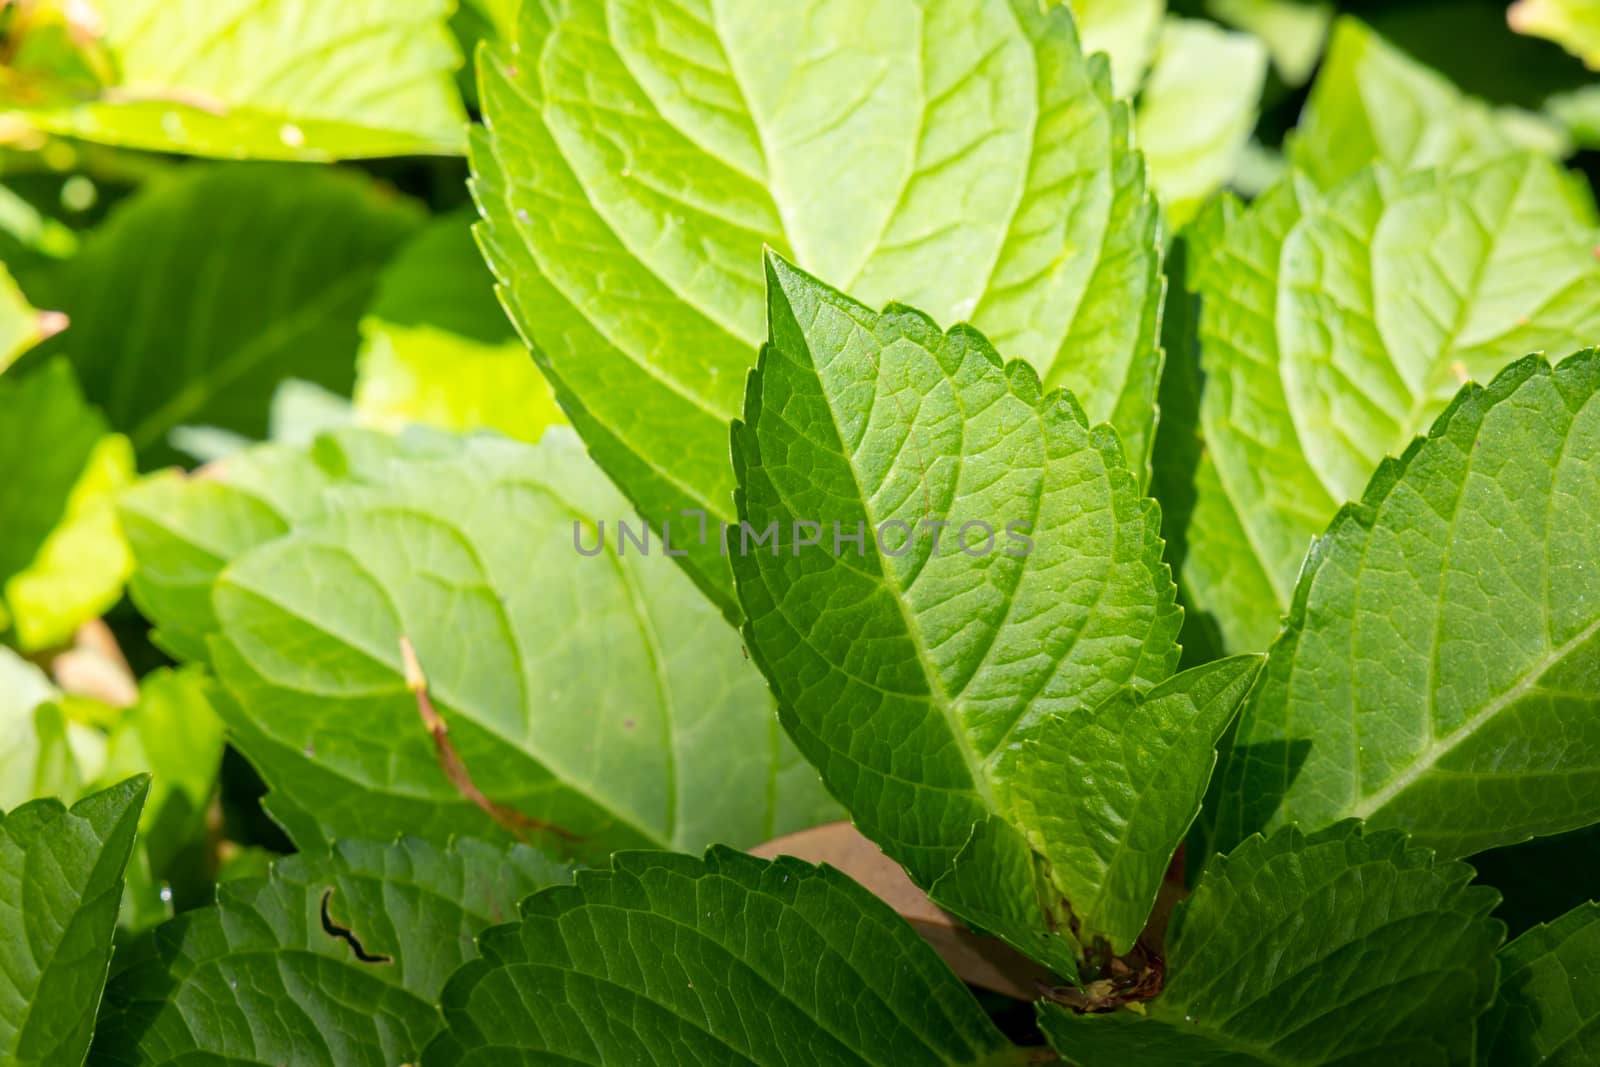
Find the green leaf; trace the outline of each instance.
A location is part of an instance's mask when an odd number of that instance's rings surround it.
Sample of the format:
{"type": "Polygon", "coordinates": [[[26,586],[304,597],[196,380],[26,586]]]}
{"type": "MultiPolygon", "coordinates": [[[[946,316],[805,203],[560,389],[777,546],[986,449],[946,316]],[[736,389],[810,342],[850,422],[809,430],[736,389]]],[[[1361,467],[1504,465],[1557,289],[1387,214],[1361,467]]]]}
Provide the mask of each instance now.
{"type": "Polygon", "coordinates": [[[138,928],[171,915],[171,902],[161,898],[162,881],[173,874],[176,858],[205,834],[205,811],[214,789],[223,749],[222,725],[212,706],[209,680],[198,671],[155,670],[141,680],[136,703],[124,710],[61,694],[39,668],[0,645],[0,810],[49,795],[67,803],[138,774],[154,775],[139,820],[139,845],[129,865],[121,926],[138,928]],[[91,719],[91,709],[104,720],[91,719]]]}
{"type": "Polygon", "coordinates": [[[1196,817],[1217,760],[1216,746],[1258,673],[1261,657],[1241,656],[1204,665],[1178,675],[1144,693],[1124,691],[1091,712],[1047,717],[1022,743],[1012,783],[1019,818],[1035,851],[1048,861],[1076,916],[1087,929],[1107,937],[1115,953],[1127,952],[1143,930],[1174,852],[1196,817]]]}
{"type": "Polygon", "coordinates": [[[1556,42],[1568,51],[1582,59],[1591,70],[1600,69],[1600,3],[1595,0],[1517,0],[1508,11],[1508,20],[1512,28],[1518,32],[1543,37],[1556,42]]]}
{"type": "Polygon", "coordinates": [[[1308,545],[1345,501],[1357,498],[1383,457],[1398,453],[1442,411],[1465,379],[1486,380],[1523,353],[1545,350],[1564,355],[1600,336],[1600,237],[1592,204],[1554,164],[1522,154],[1465,172],[1397,175],[1384,168],[1370,169],[1325,196],[1294,174],[1230,223],[1212,226],[1196,255],[1194,282],[1203,304],[1200,338],[1206,382],[1200,415],[1208,454],[1196,474],[1197,496],[1182,579],[1191,602],[1214,614],[1230,650],[1262,649],[1275,636],[1308,545]]]}
{"type": "Polygon", "coordinates": [[[322,492],[334,478],[311,454],[285,446],[267,445],[243,451],[193,476],[172,469],[147,477],[124,494],[120,502],[120,518],[136,563],[128,592],[144,615],[155,623],[152,639],[176,659],[205,663],[209,656],[205,639],[219,628],[211,598],[211,586],[224,567],[250,548],[285,535],[295,519],[320,514],[322,492]]]}
{"type": "Polygon", "coordinates": [[[67,720],[59,708],[60,693],[41,670],[5,646],[0,646],[0,811],[42,796],[76,797],[80,792],[84,776],[83,755],[93,755],[94,739],[86,728],[67,720]]]}
{"type": "MultiPolygon", "coordinates": [[[[0,262],[0,372],[4,372],[20,355],[67,326],[66,319],[58,313],[40,312],[31,306],[4,265],[0,262]]],[[[0,196],[6,191],[0,187],[0,196]]]]}
{"type": "Polygon", "coordinates": [[[1083,51],[1087,54],[1104,53],[1110,61],[1114,91],[1118,97],[1131,97],[1138,92],[1157,50],[1167,0],[1047,0],[1047,3],[1065,3],[1073,12],[1081,33],[1083,51]]]}
{"type": "Polygon", "coordinates": [[[975,825],[993,815],[1017,825],[1018,748],[1056,717],[1083,713],[1131,686],[1159,683],[1176,665],[1179,614],[1157,531],[1157,507],[1142,495],[1111,430],[1091,427],[1071,393],[1042,394],[1037,375],[1023,362],[1004,366],[982,335],[963,325],[945,334],[919,312],[893,305],[880,316],[773,256],[768,257],[771,335],[750,384],[744,419],[733,432],[742,526],[728,535],[752,653],[772,683],[786,727],[863,831],[928,887],[950,867],[975,825]],[[777,534],[768,551],[746,539],[770,528],[777,534]]]}
{"type": "MultiPolygon", "coordinates": [[[[370,432],[325,441],[324,469],[348,470],[283,536],[222,562],[240,541],[208,551],[174,528],[177,550],[156,560],[188,641],[214,627],[209,656],[232,697],[221,709],[237,744],[272,786],[267,805],[301,844],[391,827],[436,840],[560,828],[545,840],[589,858],[632,845],[697,849],[717,840],[751,844],[825,820],[835,812],[810,769],[783,737],[760,676],[741,653],[737,636],[654,542],[650,559],[617,537],[627,504],[598,475],[570,432],[551,429],[537,448],[506,440],[438,438],[419,454],[370,432]],[[414,648],[428,693],[470,784],[441,750],[407,673],[402,638],[414,648]],[[602,521],[611,543],[601,556],[579,556],[575,538],[591,553],[602,521]],[[207,576],[215,576],[209,617],[195,610],[207,576]]],[[[253,514],[263,534],[285,520],[257,499],[231,498],[225,508],[253,514]]],[[[170,513],[196,515],[197,538],[230,523],[195,503],[170,513]]],[[[169,493],[194,489],[216,499],[202,483],[170,483],[169,493]]]]}
{"type": "Polygon", "coordinates": [[[463,212],[438,218],[406,245],[383,272],[375,299],[361,325],[363,341],[355,390],[356,409],[364,421],[389,426],[418,422],[454,430],[492,429],[522,440],[536,441],[547,425],[563,420],[549,388],[495,297],[493,277],[484,265],[463,212]]]}
{"type": "Polygon", "coordinates": [[[1547,114],[1564,128],[1580,147],[1593,148],[1600,146],[1600,84],[1592,84],[1551,96],[1546,102],[1545,107],[1547,114]]]}
{"type": "Polygon", "coordinates": [[[179,455],[166,443],[169,430],[196,419],[256,438],[266,433],[268,399],[280,379],[298,377],[347,394],[353,381],[358,324],[383,264],[416,227],[414,207],[353,174],[280,165],[198,167],[149,186],[124,204],[52,278],[51,292],[74,326],[45,349],[70,353],[90,399],[104,408],[113,426],[129,435],[144,466],[175,462],[179,455]]]}
{"type": "Polygon", "coordinates": [[[105,759],[97,777],[102,784],[137,773],[151,773],[152,782],[140,821],[141,842],[155,876],[164,875],[178,852],[204,830],[206,808],[215,787],[224,745],[222,724],[214,708],[210,680],[202,671],[159,669],[140,679],[138,703],[120,716],[107,737],[105,759]]]}
{"type": "Polygon", "coordinates": [[[1507,114],[1464,94],[1442,75],[1410,58],[1356,19],[1345,15],[1336,22],[1328,52],[1290,143],[1290,159],[1322,188],[1332,188],[1375,161],[1403,170],[1433,167],[1469,168],[1514,151],[1523,137],[1507,114]]]}
{"type": "Polygon", "coordinates": [[[95,1017],[105,983],[123,878],[149,778],[139,777],[82,800],[69,811],[54,799],[33,801],[0,816],[0,988],[0,1058],[8,1064],[65,1067],[82,1063],[95,1025],[95,1017]]]}
{"type": "MultiPolygon", "coordinates": [[[[488,48],[479,67],[488,130],[473,139],[474,189],[485,217],[484,246],[508,303],[564,408],[597,459],[651,523],[680,520],[683,509],[703,510],[712,522],[734,522],[727,434],[763,333],[763,244],[872,304],[905,299],[945,322],[970,320],[1013,356],[1032,362],[1048,385],[1072,388],[1093,421],[1115,425],[1137,470],[1146,462],[1159,366],[1160,238],[1126,106],[1112,101],[1105,61],[1084,59],[1065,9],[1040,14],[1039,0],[881,0],[844,6],[812,0],[713,13],[707,4],[661,6],[636,0],[570,4],[533,1],[523,4],[518,49],[488,48]]],[[[713,543],[692,546],[684,564],[730,617],[737,614],[729,569],[713,543]]]]}
{"type": "Polygon", "coordinates": [[[921,939],[889,907],[838,871],[786,857],[772,863],[717,847],[704,857],[624,852],[608,871],[578,871],[574,885],[546,890],[523,902],[520,921],[487,931],[482,940],[483,959],[467,965],[446,987],[442,1002],[448,1028],[425,1052],[424,1067],[546,1062],[789,1065],[797,1062],[894,1065],[1023,1063],[1024,1051],[1009,1046],[965,988],[921,939]]]}
{"type": "Polygon", "coordinates": [[[1137,141],[1144,154],[1152,183],[1162,201],[1168,222],[1175,228],[1186,224],[1203,202],[1230,179],[1255,124],[1267,67],[1267,54],[1259,39],[1249,34],[1227,32],[1201,20],[1169,19],[1163,32],[1153,71],[1137,110],[1137,141]]]}
{"type": "Polygon", "coordinates": [[[534,890],[568,880],[571,870],[522,845],[504,849],[467,838],[442,849],[408,837],[388,846],[367,842],[342,842],[329,852],[280,859],[265,879],[234,879],[218,885],[216,906],[189,912],[155,930],[111,980],[93,1053],[93,1064],[149,1065],[206,1062],[286,1064],[308,1067],[383,1067],[416,1060],[422,1047],[442,1025],[436,1003],[449,975],[476,955],[475,938],[484,928],[514,916],[517,901],[534,890]]]}
{"type": "Polygon", "coordinates": [[[1600,449],[1600,353],[1590,349],[1552,368],[1536,356],[1508,367],[1487,389],[1469,385],[1423,440],[1380,468],[1360,503],[1346,506],[1313,548],[1297,587],[1291,615],[1241,721],[1227,771],[1220,825],[1224,840],[1288,822],[1312,828],[1349,816],[1407,830],[1419,842],[1454,856],[1600,822],[1600,696],[1594,681],[1600,630],[1600,535],[1591,519],[1600,507],[1595,465],[1600,449]]]}
{"type": "MultiPolygon", "coordinates": [[[[475,55],[479,43],[483,41],[511,42],[515,40],[520,0],[461,0],[450,20],[450,26],[463,54],[470,57],[475,55]]],[[[469,108],[474,111],[480,110],[474,65],[468,62],[457,74],[457,84],[469,108]]]]}
{"type": "MultiPolygon", "coordinates": [[[[0,183],[0,246],[26,263],[36,257],[55,259],[66,258],[76,253],[79,245],[78,236],[70,226],[45,214],[29,197],[0,183]]],[[[49,319],[42,325],[60,327],[67,325],[59,319],[49,319]]],[[[0,353],[4,353],[6,346],[0,344],[0,353]]],[[[0,364],[6,361],[0,354],[0,364]]]]}
{"type": "Polygon", "coordinates": [[[1600,904],[1589,901],[1549,924],[1534,928],[1500,950],[1501,979],[1495,1006],[1480,1021],[1478,1037],[1480,1064],[1550,1065],[1554,1067],[1581,1067],[1600,1058],[1600,904]]]}
{"type": "Polygon", "coordinates": [[[225,0],[190,10],[162,0],[119,0],[98,5],[93,48],[104,55],[104,83],[91,93],[32,84],[8,102],[41,130],[119,146],[220,157],[325,160],[394,155],[461,154],[466,117],[451,74],[461,61],[445,23],[454,6],[446,0],[370,0],[333,4],[307,4],[286,0],[225,0]]]}
{"type": "Polygon", "coordinates": [[[1224,22],[1254,34],[1262,40],[1282,81],[1291,88],[1301,86],[1309,79],[1321,55],[1335,11],[1334,5],[1326,0],[1207,0],[1205,7],[1207,13],[1224,22]]]}
{"type": "Polygon", "coordinates": [[[26,651],[65,643],[80,624],[101,614],[119,599],[130,565],[128,550],[116,521],[114,495],[132,479],[134,460],[126,437],[108,433],[104,418],[86,403],[69,365],[57,359],[24,376],[0,378],[0,505],[0,632],[11,629],[14,640],[26,651]]]}
{"type": "Polygon", "coordinates": [[[1265,840],[1255,836],[1209,865],[1194,894],[1175,914],[1169,936],[1166,988],[1143,1012],[1077,1015],[1055,1006],[1042,1007],[1039,1020],[1053,1046],[1071,1061],[1132,1067],[1167,1067],[1175,1063],[1237,1067],[1313,1067],[1325,1064],[1387,1063],[1426,1067],[1472,1063],[1473,1019],[1490,1004],[1495,982],[1494,951],[1505,929],[1487,916],[1496,899],[1492,890],[1468,885],[1473,870],[1460,862],[1438,862],[1424,849],[1408,847],[1401,833],[1362,834],[1353,822],[1307,836],[1290,827],[1265,840]]]}

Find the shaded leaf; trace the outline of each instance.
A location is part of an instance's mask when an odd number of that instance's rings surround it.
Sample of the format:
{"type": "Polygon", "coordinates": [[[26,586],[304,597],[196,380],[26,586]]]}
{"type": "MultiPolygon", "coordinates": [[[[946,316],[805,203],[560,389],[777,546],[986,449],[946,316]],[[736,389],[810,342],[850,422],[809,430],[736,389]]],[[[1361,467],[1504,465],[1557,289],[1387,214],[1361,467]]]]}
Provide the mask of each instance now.
{"type": "Polygon", "coordinates": [[[113,427],[129,435],[144,466],[173,462],[179,457],[166,440],[173,427],[198,421],[257,438],[266,432],[268,399],[279,380],[295,376],[347,394],[354,377],[358,321],[369,301],[381,266],[417,225],[414,207],[353,174],[314,169],[260,165],[198,167],[139,191],[87,240],[81,253],[54,272],[47,291],[73,319],[73,328],[44,349],[69,352],[90,399],[104,409],[113,427]]]}
{"type": "Polygon", "coordinates": [[[1547,925],[1535,927],[1500,950],[1501,979],[1495,1005],[1479,1022],[1479,1062],[1485,1064],[1552,1065],[1556,1067],[1580,1067],[1600,1059],[1600,905],[1589,901],[1547,925]]]}
{"type": "Polygon", "coordinates": [[[12,638],[27,651],[67,642],[80,624],[100,614],[119,599],[130,565],[127,547],[116,522],[114,495],[132,479],[134,461],[126,437],[108,432],[104,417],[86,403],[69,364],[55,359],[30,374],[0,377],[0,509],[0,633],[10,629],[12,638]]]}
{"type": "Polygon", "coordinates": [[[546,425],[563,420],[549,387],[495,297],[494,282],[472,238],[466,215],[457,213],[434,221],[400,250],[382,274],[374,301],[361,325],[363,341],[355,390],[356,411],[367,422],[394,426],[418,422],[453,430],[492,429],[522,440],[536,441],[546,425]]]}
{"type": "Polygon", "coordinates": [[[149,773],[153,778],[140,820],[141,841],[153,875],[162,876],[178,852],[204,830],[205,810],[215,786],[223,750],[222,724],[213,706],[210,680],[197,669],[159,669],[140,679],[138,702],[119,717],[107,738],[104,764],[97,773],[102,784],[137,773],[149,773]]]}

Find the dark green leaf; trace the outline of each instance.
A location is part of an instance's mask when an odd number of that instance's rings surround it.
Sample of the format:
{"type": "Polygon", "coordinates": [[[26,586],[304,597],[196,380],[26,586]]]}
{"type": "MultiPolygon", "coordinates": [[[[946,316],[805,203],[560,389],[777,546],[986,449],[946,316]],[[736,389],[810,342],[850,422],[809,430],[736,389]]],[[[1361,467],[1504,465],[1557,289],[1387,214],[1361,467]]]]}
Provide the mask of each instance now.
{"type": "Polygon", "coordinates": [[[0,635],[10,629],[15,642],[28,651],[66,643],[80,624],[98,616],[119,598],[130,566],[128,548],[118,528],[114,508],[115,494],[133,478],[133,457],[126,437],[108,433],[104,418],[84,401],[70,366],[57,359],[17,381],[11,374],[0,380],[0,570],[0,635]]]}
{"type": "Polygon", "coordinates": [[[1408,847],[1397,831],[1364,836],[1351,821],[1307,837],[1291,827],[1265,839],[1253,836],[1229,855],[1212,860],[1195,892],[1172,919],[1165,990],[1144,1011],[1077,1016],[1055,1005],[1041,1009],[1041,1024],[1055,1047],[1072,1062],[1130,1067],[1310,1067],[1377,1063],[1440,1067],[1472,1063],[1474,1019],[1489,1005],[1495,982],[1494,952],[1505,928],[1486,916],[1496,900],[1493,891],[1468,885],[1473,870],[1461,862],[1437,862],[1427,850],[1408,847]]]}
{"type": "Polygon", "coordinates": [[[426,1050],[424,1067],[497,1067],[506,1063],[725,1064],[763,1065],[856,1064],[890,1065],[1023,1063],[1024,1052],[1010,1047],[954,975],[890,908],[836,870],[786,858],[768,862],[717,847],[702,859],[659,853],[621,853],[608,871],[579,871],[575,885],[543,891],[523,903],[520,922],[490,930],[482,938],[483,959],[467,966],[447,986],[442,1003],[449,1029],[426,1050]]]}
{"type": "Polygon", "coordinates": [[[296,856],[278,861],[267,878],[230,880],[218,886],[216,906],[189,912],[151,932],[109,984],[92,1063],[126,1065],[217,1063],[293,1064],[297,1067],[384,1067],[416,1060],[421,1048],[441,1027],[436,1002],[448,976],[476,954],[475,938],[486,927],[514,916],[517,901],[537,889],[569,879],[570,870],[521,845],[508,850],[467,839],[442,850],[413,838],[390,845],[345,841],[326,854],[296,856]]]}
{"type": "Polygon", "coordinates": [[[113,427],[128,434],[146,467],[176,460],[166,435],[180,424],[201,423],[259,438],[267,429],[268,402],[278,381],[293,376],[348,394],[354,375],[358,320],[369,303],[380,267],[417,225],[413,206],[354,174],[284,166],[198,167],[146,188],[116,212],[52,278],[48,293],[74,325],[42,350],[69,352],[90,399],[104,409],[113,427]]]}
{"type": "Polygon", "coordinates": [[[1495,1006],[1481,1020],[1479,1031],[1479,1062],[1484,1065],[1513,1064],[1520,1066],[1583,1067],[1600,1060],[1600,905],[1590,901],[1548,924],[1528,931],[1500,951],[1501,979],[1495,1006]]]}
{"type": "Polygon", "coordinates": [[[84,1061],[104,986],[126,866],[149,779],[141,776],[79,801],[70,811],[54,799],[36,800],[0,816],[0,1060],[23,1067],[71,1067],[84,1061]]]}

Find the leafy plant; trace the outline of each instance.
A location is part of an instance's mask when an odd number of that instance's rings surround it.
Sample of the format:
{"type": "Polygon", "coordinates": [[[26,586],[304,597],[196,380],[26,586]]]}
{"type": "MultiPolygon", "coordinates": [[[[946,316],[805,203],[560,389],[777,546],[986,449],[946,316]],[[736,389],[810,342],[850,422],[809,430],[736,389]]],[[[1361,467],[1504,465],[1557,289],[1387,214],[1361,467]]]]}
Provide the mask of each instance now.
{"type": "Polygon", "coordinates": [[[1593,187],[1600,18],[1582,2],[1340,4],[1325,0],[884,0],[779,4],[565,0],[160,3],[154,0],[12,0],[0,18],[0,1064],[875,1064],[1584,1065],[1600,1057],[1600,922],[1593,881],[1600,784],[1600,227],[1593,187]]]}

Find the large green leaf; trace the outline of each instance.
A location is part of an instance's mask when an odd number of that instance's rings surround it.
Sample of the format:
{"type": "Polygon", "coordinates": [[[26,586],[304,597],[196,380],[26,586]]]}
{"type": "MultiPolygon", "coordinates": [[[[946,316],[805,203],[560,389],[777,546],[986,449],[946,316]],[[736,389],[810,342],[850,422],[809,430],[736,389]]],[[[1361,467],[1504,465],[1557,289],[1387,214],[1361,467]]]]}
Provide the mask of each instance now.
{"type": "Polygon", "coordinates": [[[562,419],[548,385],[496,299],[493,280],[473,240],[466,211],[438,218],[406,245],[384,270],[374,302],[361,324],[363,341],[355,390],[355,408],[364,421],[390,425],[418,422],[454,430],[493,429],[518,439],[537,440],[546,425],[562,419]]]}
{"type": "Polygon", "coordinates": [[[0,1060],[23,1067],[71,1067],[84,1061],[106,977],[123,878],[149,778],[139,777],[82,800],[69,811],[54,799],[33,801],[0,816],[0,1060]]]}
{"type": "MultiPolygon", "coordinates": [[[[1176,663],[1179,614],[1157,531],[1157,508],[1140,491],[1109,428],[1093,428],[1069,392],[1043,393],[1034,370],[1020,361],[1004,366],[986,340],[969,326],[943,333],[920,312],[893,305],[880,316],[772,255],[769,259],[770,331],[733,439],[741,526],[728,536],[751,649],[776,691],[785,725],[863,830],[927,887],[951,868],[974,826],[995,817],[1011,828],[978,847],[1007,847],[1044,824],[1018,812],[1021,788],[1032,806],[1073,804],[1074,783],[1050,782],[1019,753],[1061,744],[1059,717],[1084,714],[1128,688],[1163,681],[1176,663]],[[766,531],[775,537],[765,549],[748,538],[766,531]]],[[[1090,913],[1081,936],[1130,939],[1122,922],[1090,913]]],[[[966,915],[1000,904],[970,888],[943,901],[966,915]]],[[[1121,796],[1089,800],[1121,822],[1121,796]]],[[[1200,789],[1210,769],[1214,722],[1207,726],[1200,789]]],[[[1083,755],[1116,761],[1115,744],[1083,755]]],[[[1158,699],[1143,710],[1159,719],[1167,705],[1158,699]]],[[[1033,901],[1032,881],[1010,889],[1033,901]]],[[[1103,766],[1108,794],[1117,772],[1103,766]]],[[[1180,818],[1192,819],[1198,792],[1180,818]]]]}
{"type": "Polygon", "coordinates": [[[517,901],[535,890],[568,880],[571,871],[523,845],[507,849],[468,839],[441,848],[408,837],[390,845],[343,841],[329,852],[281,859],[265,879],[235,879],[218,885],[216,906],[187,913],[157,929],[121,965],[109,985],[91,1063],[127,1065],[214,1063],[293,1064],[297,1067],[384,1067],[416,1061],[422,1047],[442,1026],[436,1003],[448,977],[476,955],[475,938],[484,928],[514,916],[517,901]]]}
{"type": "Polygon", "coordinates": [[[598,474],[569,431],[552,429],[538,447],[491,438],[394,440],[368,431],[324,438],[310,460],[274,446],[225,461],[217,478],[164,477],[131,495],[128,519],[139,561],[134,595],[156,620],[165,645],[185,655],[205,648],[232,696],[221,708],[237,743],[273,787],[267,803],[302,843],[393,827],[441,841],[453,834],[502,835],[549,822],[577,839],[546,837],[551,843],[594,857],[624,846],[699,848],[718,840],[750,845],[827,818],[833,811],[811,770],[783,736],[760,676],[742,655],[737,636],[654,541],[649,559],[617,537],[627,504],[598,474]],[[432,705],[448,729],[446,754],[408,682],[402,638],[415,650],[432,705]],[[575,537],[592,553],[598,523],[605,523],[607,551],[592,558],[578,555],[575,537]]]}
{"type": "Polygon", "coordinates": [[[105,419],[86,403],[69,365],[57,359],[18,379],[14,373],[0,379],[0,519],[0,633],[7,632],[23,649],[38,649],[66,642],[80,624],[99,615],[118,600],[130,566],[128,549],[116,522],[114,495],[132,479],[134,459],[126,437],[108,433],[105,419]]]}
{"type": "Polygon", "coordinates": [[[90,399],[104,408],[114,427],[128,434],[145,466],[175,461],[179,457],[166,440],[173,427],[198,420],[256,438],[264,435],[272,387],[286,377],[298,377],[347,394],[354,378],[357,329],[383,263],[417,226],[414,207],[362,178],[332,170],[267,165],[198,167],[146,188],[120,208],[51,279],[48,296],[71,317],[74,326],[42,349],[69,352],[90,399]]]}
{"type": "MultiPolygon", "coordinates": [[[[1033,363],[1048,386],[1070,386],[1094,421],[1115,425],[1137,470],[1145,464],[1158,374],[1159,236],[1126,106],[1112,102],[1105,60],[1085,60],[1065,8],[1041,14],[1038,0],[885,0],[742,5],[705,1],[665,6],[638,0],[529,0],[522,8],[519,46],[486,49],[479,69],[488,128],[472,146],[476,194],[487,221],[484,244],[507,300],[567,412],[598,460],[651,522],[678,521],[686,508],[734,521],[727,433],[762,336],[764,244],[866,301],[906,300],[946,322],[972,321],[1008,353],[1033,363]]],[[[690,545],[685,565],[730,617],[735,612],[731,576],[714,538],[690,545]]]]}
{"type": "Polygon", "coordinates": [[[1403,170],[1433,167],[1471,167],[1507,154],[1528,138],[1527,121],[1461,93],[1447,78],[1406,55],[1356,19],[1346,16],[1336,22],[1328,52],[1290,143],[1290,159],[1323,188],[1333,187],[1375,161],[1403,170]]]}
{"type": "Polygon", "coordinates": [[[1217,236],[1196,249],[1193,280],[1203,304],[1200,337],[1206,382],[1200,415],[1207,451],[1196,476],[1197,496],[1182,578],[1191,601],[1215,616],[1230,649],[1262,649],[1275,636],[1308,545],[1345,501],[1356,499],[1383,457],[1397,453],[1441,412],[1464,380],[1489,378],[1511,360],[1532,351],[1570,352],[1600,338],[1600,236],[1592,203],[1552,163],[1524,154],[1449,176],[1430,171],[1398,176],[1384,168],[1369,169],[1326,196],[1293,174],[1231,223],[1206,229],[1217,236]]]}
{"type": "Polygon", "coordinates": [[[1169,223],[1179,228],[1191,218],[1202,203],[1233,176],[1240,154],[1254,128],[1267,66],[1267,51],[1253,35],[1229,32],[1201,20],[1170,19],[1164,28],[1151,77],[1138,104],[1136,130],[1152,183],[1160,197],[1169,223]]]}
{"type": "Polygon", "coordinates": [[[574,886],[548,889],[523,902],[520,921],[485,932],[481,960],[468,964],[446,987],[442,1005],[449,1028],[425,1051],[423,1067],[469,1067],[518,1063],[736,1064],[781,1067],[817,1063],[870,1065],[1026,1063],[1026,1051],[1009,1046],[962,984],[892,909],[838,871],[783,857],[772,863],[717,847],[703,859],[661,853],[623,853],[608,871],[579,871],[574,886]]]}
{"type": "Polygon", "coordinates": [[[1600,822],[1600,572],[1594,567],[1600,536],[1592,517],[1600,507],[1600,353],[1590,349],[1554,368],[1535,356],[1511,365],[1487,388],[1468,386],[1425,438],[1380,468],[1360,503],[1346,506],[1313,549],[1296,590],[1291,617],[1241,720],[1228,768],[1219,828],[1225,840],[1289,822],[1312,828],[1350,815],[1406,830],[1422,843],[1456,855],[1600,822]]]}
{"type": "Polygon", "coordinates": [[[1505,1064],[1580,1067],[1600,1060],[1600,904],[1590,902],[1574,909],[1551,923],[1528,931],[1500,951],[1501,977],[1495,1005],[1481,1020],[1479,1030],[1479,1063],[1486,1065],[1505,1064]]]}
{"type": "Polygon", "coordinates": [[[1508,19],[1513,29],[1519,32],[1547,38],[1556,42],[1581,59],[1591,69],[1600,69],[1600,3],[1595,0],[1517,0],[1508,11],[1508,19]]]}
{"type": "Polygon", "coordinates": [[[1052,1044],[1072,1062],[1130,1067],[1169,1067],[1173,1064],[1237,1067],[1298,1067],[1378,1063],[1425,1067],[1472,1064],[1474,1020],[1491,1002],[1495,979],[1494,950],[1503,936],[1504,926],[1487,916],[1496,899],[1492,890],[1468,885],[1473,870],[1461,862],[1439,862],[1394,831],[1363,836],[1355,823],[1346,823],[1307,837],[1291,827],[1264,840],[1256,836],[1210,864],[1193,896],[1179,908],[1170,931],[1166,987],[1142,1012],[1076,1015],[1054,1006],[1042,1008],[1039,1019],[1052,1044]]]}
{"type": "Polygon", "coordinates": [[[116,145],[220,157],[324,160],[368,156],[462,153],[466,118],[451,75],[461,60],[445,25],[453,6],[448,0],[344,0],[338,3],[305,3],[294,0],[219,0],[197,5],[174,4],[167,0],[108,0],[89,11],[99,17],[77,31],[96,35],[91,48],[101,56],[103,85],[73,86],[24,82],[1,101],[43,130],[116,145]]]}

